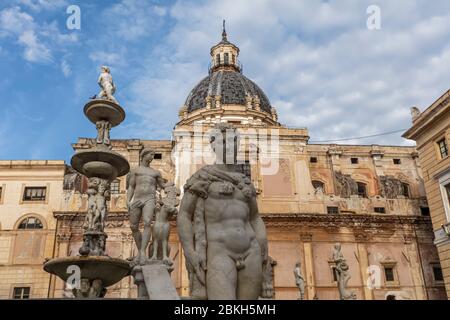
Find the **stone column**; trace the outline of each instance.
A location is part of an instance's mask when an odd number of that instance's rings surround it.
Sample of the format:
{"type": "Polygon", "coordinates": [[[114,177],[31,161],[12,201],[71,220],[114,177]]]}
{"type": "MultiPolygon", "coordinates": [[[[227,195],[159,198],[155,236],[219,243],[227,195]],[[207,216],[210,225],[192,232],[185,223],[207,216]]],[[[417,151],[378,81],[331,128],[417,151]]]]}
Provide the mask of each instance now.
{"type": "Polygon", "coordinates": [[[363,298],[366,300],[372,300],[374,299],[373,290],[372,290],[367,286],[368,272],[369,263],[368,256],[367,248],[365,243],[357,243],[357,250],[361,276],[363,288],[363,298]]]}
{"type": "Polygon", "coordinates": [[[313,250],[311,241],[312,239],[312,235],[304,235],[302,236],[304,256],[305,265],[304,269],[306,284],[305,296],[305,300],[313,300],[316,294],[315,284],[314,265],[313,250]]]}
{"type": "Polygon", "coordinates": [[[422,266],[420,260],[418,251],[419,249],[417,243],[413,241],[413,237],[409,235],[404,235],[404,241],[406,250],[406,254],[405,254],[408,258],[408,263],[409,261],[411,275],[413,282],[414,287],[417,300],[427,300],[427,294],[425,290],[425,280],[422,273],[422,266]]]}
{"type": "MultiPolygon", "coordinates": [[[[72,235],[65,233],[61,233],[56,235],[56,240],[55,257],[53,258],[62,257],[66,257],[68,253],[70,239],[72,235]]],[[[55,292],[56,288],[57,278],[55,275],[51,274],[50,276],[49,291],[48,298],[55,298],[55,292]]]]}

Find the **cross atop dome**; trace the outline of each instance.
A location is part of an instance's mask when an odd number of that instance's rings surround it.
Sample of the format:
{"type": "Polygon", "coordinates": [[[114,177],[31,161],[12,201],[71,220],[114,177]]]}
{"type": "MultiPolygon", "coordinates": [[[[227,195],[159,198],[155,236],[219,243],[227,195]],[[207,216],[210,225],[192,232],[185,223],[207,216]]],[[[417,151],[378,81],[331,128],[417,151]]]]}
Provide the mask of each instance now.
{"type": "Polygon", "coordinates": [[[223,20],[222,39],[219,43],[212,47],[210,52],[211,56],[211,61],[210,74],[219,70],[231,70],[235,71],[240,72],[242,71],[242,67],[237,59],[239,54],[239,48],[232,43],[228,41],[227,37],[227,33],[225,27],[225,20],[223,20]]]}
{"type": "Polygon", "coordinates": [[[227,41],[227,35],[225,27],[225,18],[223,21],[223,28],[222,37],[222,41],[227,41]]]}

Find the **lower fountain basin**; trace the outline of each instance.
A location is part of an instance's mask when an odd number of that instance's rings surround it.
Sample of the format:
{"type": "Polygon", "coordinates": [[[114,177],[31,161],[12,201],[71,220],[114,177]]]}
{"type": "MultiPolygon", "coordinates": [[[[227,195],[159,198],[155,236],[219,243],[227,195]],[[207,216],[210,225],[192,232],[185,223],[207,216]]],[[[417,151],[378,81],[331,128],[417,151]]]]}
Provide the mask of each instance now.
{"type": "Polygon", "coordinates": [[[130,169],[128,161],[121,155],[113,151],[106,149],[94,148],[79,151],[71,158],[71,164],[74,169],[88,177],[98,177],[110,180],[110,181],[114,180],[118,176],[122,176],[128,173],[130,169]]]}
{"type": "Polygon", "coordinates": [[[79,267],[81,271],[81,279],[87,279],[92,280],[101,279],[104,287],[107,287],[113,285],[131,273],[130,265],[128,261],[116,258],[112,258],[107,256],[89,256],[85,257],[81,256],[75,256],[73,257],[65,257],[52,259],[44,263],[44,270],[49,273],[54,274],[64,281],[67,281],[68,277],[72,275],[74,271],[68,272],[68,267],[75,265],[79,267]]]}

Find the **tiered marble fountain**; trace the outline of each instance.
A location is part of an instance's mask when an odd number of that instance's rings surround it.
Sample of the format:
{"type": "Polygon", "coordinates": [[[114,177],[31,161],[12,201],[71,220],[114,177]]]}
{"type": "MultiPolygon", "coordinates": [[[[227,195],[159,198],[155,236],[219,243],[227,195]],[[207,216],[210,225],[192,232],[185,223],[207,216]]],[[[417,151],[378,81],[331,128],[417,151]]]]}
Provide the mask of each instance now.
{"type": "Polygon", "coordinates": [[[84,114],[91,122],[95,124],[98,132],[95,145],[88,149],[77,151],[71,160],[71,164],[74,169],[88,178],[88,209],[86,215],[83,237],[83,243],[79,251],[79,255],[52,259],[44,263],[44,270],[57,276],[74,287],[73,291],[76,298],[96,298],[103,297],[106,292],[106,288],[118,282],[130,273],[129,261],[108,257],[105,252],[107,235],[104,231],[108,212],[107,203],[110,197],[110,183],[115,179],[128,173],[130,169],[129,163],[123,156],[111,150],[110,139],[110,129],[120,124],[125,118],[125,112],[113,96],[115,89],[108,67],[102,67],[102,73],[99,79],[99,83],[102,90],[99,95],[90,100],[84,107],[84,114]]]}

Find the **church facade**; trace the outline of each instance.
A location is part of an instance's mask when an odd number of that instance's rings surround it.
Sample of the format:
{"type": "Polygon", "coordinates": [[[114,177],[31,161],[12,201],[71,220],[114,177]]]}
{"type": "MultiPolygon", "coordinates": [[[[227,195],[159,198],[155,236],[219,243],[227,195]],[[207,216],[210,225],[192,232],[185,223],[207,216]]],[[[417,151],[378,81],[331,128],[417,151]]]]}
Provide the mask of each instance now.
{"type": "MultiPolygon", "coordinates": [[[[221,42],[211,48],[211,62],[208,75],[193,88],[179,112],[179,120],[174,129],[172,140],[151,140],[129,139],[111,141],[113,150],[124,156],[132,167],[139,165],[139,153],[144,148],[152,148],[156,154],[151,166],[161,171],[163,178],[174,182],[182,190],[185,182],[196,171],[213,160],[208,144],[208,131],[218,122],[230,123],[239,129],[241,136],[240,160],[243,172],[250,177],[256,187],[259,210],[267,229],[276,299],[298,299],[299,294],[294,275],[295,264],[299,261],[305,284],[305,299],[339,299],[332,257],[334,243],[340,243],[349,266],[351,278],[348,284],[358,299],[447,299],[425,193],[422,170],[415,147],[394,146],[310,144],[307,128],[288,128],[280,123],[276,111],[261,88],[242,74],[238,47],[229,42],[224,30],[221,42]]],[[[86,179],[62,163],[54,164],[58,168],[50,173],[47,166],[32,166],[21,168],[19,174],[13,174],[17,163],[11,162],[0,167],[0,183],[3,187],[0,208],[0,298],[56,298],[71,295],[62,281],[42,271],[42,262],[47,258],[76,255],[82,241],[82,227],[87,206],[86,179]],[[38,210],[26,199],[35,197],[41,206],[49,199],[56,199],[38,210]],[[13,222],[3,223],[12,207],[17,207],[13,222]],[[54,178],[57,182],[43,192],[29,188],[46,186],[54,178]],[[26,282],[23,278],[26,269],[35,276],[26,282]],[[22,260],[16,257],[24,255],[23,251],[34,259],[22,260]],[[29,251],[19,246],[27,240],[29,251]],[[27,227],[29,217],[34,218],[32,227],[27,227]],[[45,238],[38,241],[37,233],[45,238]],[[31,172],[39,177],[31,179],[31,172]]],[[[126,199],[126,177],[121,177],[112,183],[106,232],[108,233],[107,252],[112,257],[128,258],[137,255],[129,226],[126,199]]],[[[171,224],[170,246],[174,267],[171,277],[180,295],[189,296],[189,280],[174,218],[171,224]]],[[[137,293],[132,277],[127,277],[108,290],[107,297],[133,298],[137,293]]],[[[74,150],[88,148],[95,143],[94,139],[80,138],[73,146],[74,150]]]]}

